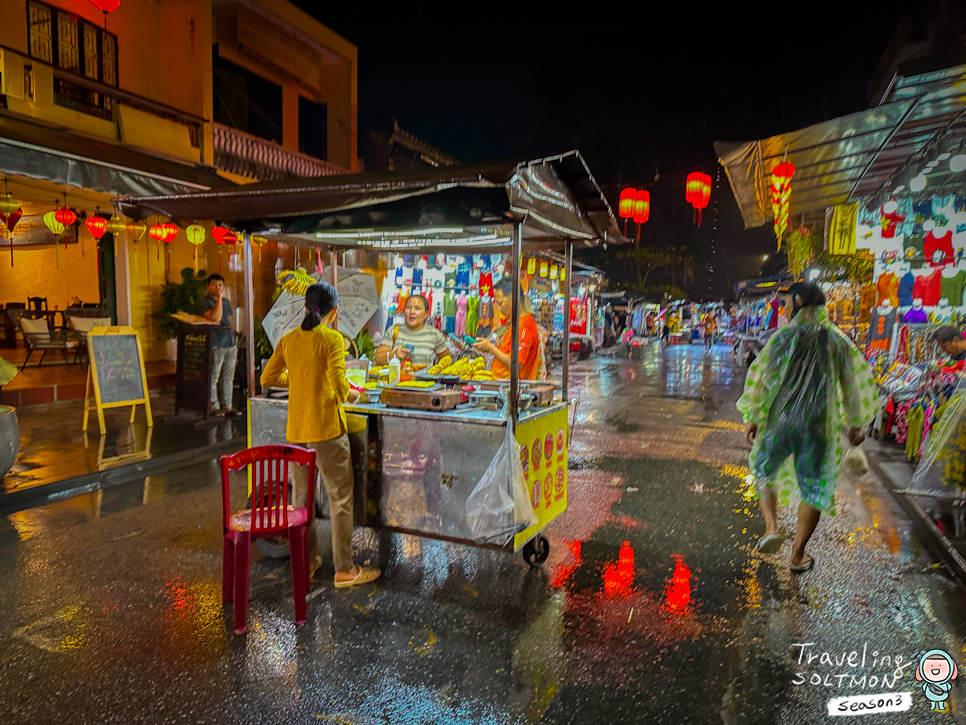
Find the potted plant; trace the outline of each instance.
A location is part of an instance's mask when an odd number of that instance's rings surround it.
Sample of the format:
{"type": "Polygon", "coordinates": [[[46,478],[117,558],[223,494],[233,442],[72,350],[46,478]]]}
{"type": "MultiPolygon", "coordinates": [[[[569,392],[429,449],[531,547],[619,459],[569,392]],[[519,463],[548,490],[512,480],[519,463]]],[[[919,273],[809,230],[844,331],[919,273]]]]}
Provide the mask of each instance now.
{"type": "Polygon", "coordinates": [[[160,334],[168,341],[168,360],[176,360],[178,326],[177,322],[171,318],[172,314],[179,312],[196,314],[198,300],[205,294],[207,273],[203,270],[195,271],[191,268],[183,268],[181,272],[181,283],[169,281],[163,285],[161,297],[162,303],[161,308],[151,316],[158,322],[160,334]]]}

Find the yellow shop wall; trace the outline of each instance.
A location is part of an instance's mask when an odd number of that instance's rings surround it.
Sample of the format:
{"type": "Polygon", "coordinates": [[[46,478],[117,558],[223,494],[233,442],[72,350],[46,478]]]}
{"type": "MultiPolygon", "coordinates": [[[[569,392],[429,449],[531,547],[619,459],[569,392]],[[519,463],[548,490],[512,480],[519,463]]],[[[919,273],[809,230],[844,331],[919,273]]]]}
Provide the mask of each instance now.
{"type": "MultiPolygon", "coordinates": [[[[161,289],[167,278],[165,250],[162,245],[159,258],[158,244],[146,236],[138,243],[128,242],[131,307],[131,325],[139,332],[146,361],[157,361],[167,359],[166,340],[162,338],[158,324],[151,316],[161,307],[161,289]]],[[[180,270],[185,267],[192,267],[193,249],[182,234],[169,247],[171,254],[171,281],[181,282],[180,270]]]]}
{"type": "Polygon", "coordinates": [[[94,240],[87,237],[82,244],[60,245],[59,250],[60,263],[57,267],[57,253],[53,246],[28,249],[14,247],[14,266],[11,268],[9,247],[0,241],[0,302],[26,302],[29,296],[47,297],[48,309],[65,309],[73,296],[80,298],[82,302],[99,302],[100,298],[96,250],[94,240]]]}

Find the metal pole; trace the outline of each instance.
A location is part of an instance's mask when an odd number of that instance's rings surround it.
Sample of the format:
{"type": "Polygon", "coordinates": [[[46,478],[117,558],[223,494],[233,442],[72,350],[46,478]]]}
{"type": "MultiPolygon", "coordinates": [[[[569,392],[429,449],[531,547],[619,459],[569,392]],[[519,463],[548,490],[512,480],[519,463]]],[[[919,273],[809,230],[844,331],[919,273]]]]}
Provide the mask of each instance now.
{"type": "Polygon", "coordinates": [[[519,342],[520,328],[519,324],[521,299],[520,272],[520,265],[522,257],[522,224],[516,224],[513,231],[512,248],[512,271],[511,275],[512,289],[511,332],[509,410],[509,414],[515,428],[518,418],[519,376],[519,342]]]}
{"type": "Polygon", "coordinates": [[[249,398],[254,398],[256,393],[255,366],[255,336],[254,331],[255,327],[252,243],[250,232],[246,231],[244,235],[244,273],[246,320],[247,381],[249,398]]]}
{"type": "Polygon", "coordinates": [[[569,388],[569,368],[571,309],[570,305],[571,291],[573,244],[572,240],[567,240],[565,248],[565,267],[564,300],[563,331],[562,344],[563,348],[562,365],[562,401],[567,403],[569,388]]]}
{"type": "MultiPolygon", "coordinates": [[[[332,272],[333,287],[337,288],[337,252],[333,249],[330,253],[330,264],[332,272]]],[[[338,316],[337,316],[333,323],[333,329],[338,331],[338,316]]]]}

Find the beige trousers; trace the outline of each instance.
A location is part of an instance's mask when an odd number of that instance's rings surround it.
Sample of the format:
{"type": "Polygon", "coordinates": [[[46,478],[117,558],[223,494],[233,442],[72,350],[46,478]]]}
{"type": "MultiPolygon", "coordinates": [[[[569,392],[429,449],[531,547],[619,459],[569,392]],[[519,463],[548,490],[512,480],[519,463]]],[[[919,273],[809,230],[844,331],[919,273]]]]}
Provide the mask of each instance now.
{"type": "MultiPolygon", "coordinates": [[[[316,465],[321,474],[329,502],[332,537],[332,550],[335,572],[342,572],[352,568],[353,496],[354,483],[348,435],[344,433],[338,437],[327,441],[292,443],[316,451],[316,465]]],[[[307,472],[304,467],[298,466],[293,470],[295,506],[306,506],[308,491],[307,472]]],[[[309,512],[310,520],[308,538],[310,567],[317,554],[318,543],[315,528],[315,507],[309,512]]]]}

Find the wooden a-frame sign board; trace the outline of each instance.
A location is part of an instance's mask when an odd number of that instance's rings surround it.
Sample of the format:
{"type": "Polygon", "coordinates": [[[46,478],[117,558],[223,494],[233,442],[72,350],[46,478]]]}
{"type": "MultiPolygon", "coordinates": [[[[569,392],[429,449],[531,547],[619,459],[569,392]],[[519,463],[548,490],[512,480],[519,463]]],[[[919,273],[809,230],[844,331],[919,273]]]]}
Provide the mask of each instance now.
{"type": "Polygon", "coordinates": [[[153,426],[142,348],[137,331],[132,327],[95,327],[88,334],[87,342],[90,363],[85,398],[83,431],[88,429],[90,410],[96,406],[101,434],[106,432],[103,409],[131,406],[131,423],[135,419],[137,405],[144,404],[148,427],[153,426]],[[93,390],[94,405],[90,404],[93,390]]]}

